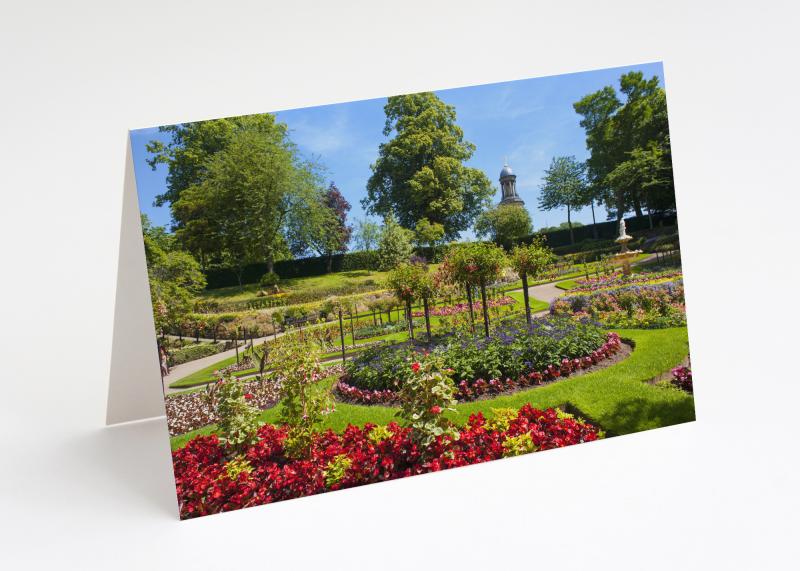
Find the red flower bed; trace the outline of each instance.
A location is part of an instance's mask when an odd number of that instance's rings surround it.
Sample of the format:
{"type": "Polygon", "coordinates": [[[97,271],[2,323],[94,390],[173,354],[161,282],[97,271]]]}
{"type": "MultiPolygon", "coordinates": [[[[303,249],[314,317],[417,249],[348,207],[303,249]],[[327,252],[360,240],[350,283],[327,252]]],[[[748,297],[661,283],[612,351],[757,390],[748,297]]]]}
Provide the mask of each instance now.
{"type": "MultiPolygon", "coordinates": [[[[577,371],[591,367],[616,354],[621,349],[621,340],[618,334],[609,331],[606,343],[590,354],[580,358],[564,359],[559,363],[549,365],[542,371],[531,371],[514,380],[510,378],[485,380],[480,378],[472,381],[464,380],[457,382],[458,396],[459,401],[470,401],[488,394],[498,394],[502,392],[539,385],[545,382],[568,376],[577,371]]],[[[348,402],[360,404],[376,404],[387,405],[397,403],[399,399],[397,392],[390,390],[371,390],[358,388],[340,380],[335,386],[335,390],[339,397],[348,402]]]]}
{"type": "Polygon", "coordinates": [[[552,409],[536,410],[528,404],[522,407],[505,428],[488,425],[482,414],[472,415],[467,425],[460,430],[459,438],[440,437],[425,450],[413,442],[411,429],[392,423],[385,428],[367,424],[363,428],[349,425],[341,435],[329,430],[316,436],[309,459],[290,459],[285,456],[283,445],[287,429],[267,424],[260,429],[258,442],[247,450],[243,458],[227,461],[230,454],[215,436],[197,437],[172,454],[181,516],[188,518],[264,504],[345,488],[478,463],[527,452],[557,448],[598,439],[598,428],[552,409]]]}

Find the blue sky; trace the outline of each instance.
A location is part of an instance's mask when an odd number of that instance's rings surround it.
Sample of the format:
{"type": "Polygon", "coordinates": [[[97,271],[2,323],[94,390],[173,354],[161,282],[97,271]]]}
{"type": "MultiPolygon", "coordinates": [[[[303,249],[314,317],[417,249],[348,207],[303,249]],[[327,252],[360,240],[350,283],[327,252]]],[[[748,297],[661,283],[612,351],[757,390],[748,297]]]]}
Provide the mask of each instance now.
{"type": "MultiPolygon", "coordinates": [[[[582,97],[607,85],[617,88],[620,75],[632,70],[642,71],[646,77],[658,76],[663,84],[663,68],[660,62],[632,66],[436,91],[439,98],[456,107],[457,123],[463,128],[465,139],[476,145],[476,152],[468,164],[484,171],[497,189],[495,201],[499,201],[499,173],[506,158],[517,176],[517,190],[529,211],[536,229],[566,221],[566,210],[540,211],[537,206],[540,185],[545,170],[554,156],[573,155],[580,160],[586,160],[585,134],[571,105],[582,97]]],[[[334,182],[352,205],[351,219],[366,217],[359,202],[364,196],[371,165],[377,158],[378,145],[386,140],[383,134],[385,98],[275,112],[278,118],[289,126],[290,136],[305,157],[318,157],[325,166],[327,179],[334,182]]],[[[153,198],[165,189],[167,167],[161,164],[154,172],[146,163],[145,143],[153,139],[168,140],[156,127],[131,131],[132,149],[141,210],[157,225],[170,225],[169,207],[153,207],[153,198]]],[[[573,220],[591,223],[591,210],[586,208],[574,215],[573,220]]],[[[605,209],[595,208],[598,221],[605,220],[605,209]]]]}

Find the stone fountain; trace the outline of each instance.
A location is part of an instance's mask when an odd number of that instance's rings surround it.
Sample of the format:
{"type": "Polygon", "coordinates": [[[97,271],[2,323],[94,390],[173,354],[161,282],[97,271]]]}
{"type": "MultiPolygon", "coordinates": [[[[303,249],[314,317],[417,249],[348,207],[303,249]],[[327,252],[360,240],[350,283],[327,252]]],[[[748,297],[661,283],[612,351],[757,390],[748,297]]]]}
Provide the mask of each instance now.
{"type": "Polygon", "coordinates": [[[614,260],[621,262],[623,270],[623,275],[628,276],[631,274],[631,260],[643,251],[641,250],[629,250],[627,244],[634,238],[626,233],[626,224],[624,219],[621,219],[619,223],[619,236],[615,241],[621,245],[621,251],[614,256],[614,260]]]}

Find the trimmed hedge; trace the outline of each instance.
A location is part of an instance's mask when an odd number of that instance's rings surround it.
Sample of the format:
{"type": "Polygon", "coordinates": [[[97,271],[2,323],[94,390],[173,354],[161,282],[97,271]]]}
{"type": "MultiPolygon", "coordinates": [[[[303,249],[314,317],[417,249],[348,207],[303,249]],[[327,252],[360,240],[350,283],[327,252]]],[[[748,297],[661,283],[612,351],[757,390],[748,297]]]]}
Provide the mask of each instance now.
{"type": "MultiPolygon", "coordinates": [[[[580,242],[594,238],[593,228],[597,227],[597,240],[615,240],[619,234],[619,226],[616,220],[604,222],[572,228],[576,245],[580,242]]],[[[570,241],[570,233],[567,229],[544,233],[548,247],[555,248],[573,246],[570,241]]],[[[650,222],[647,215],[639,217],[626,218],[626,229],[629,234],[636,231],[650,230],[650,222]]],[[[663,226],[676,226],[678,217],[674,214],[653,213],[653,219],[654,229],[663,226]]],[[[519,242],[527,244],[542,234],[534,233],[534,234],[521,238],[519,242]]]]}
{"type": "MultiPolygon", "coordinates": [[[[283,279],[323,275],[327,273],[328,258],[324,256],[313,257],[279,261],[274,263],[273,271],[283,279]]],[[[378,265],[377,252],[351,252],[343,254],[337,254],[332,257],[332,272],[360,270],[376,270],[378,265]]],[[[207,290],[240,285],[235,272],[230,267],[205,271],[207,290]]],[[[242,276],[242,284],[249,284],[258,283],[261,278],[267,271],[267,263],[258,263],[245,266],[242,276]]]]}
{"type": "Polygon", "coordinates": [[[204,357],[217,354],[223,351],[225,347],[225,343],[200,343],[186,346],[178,350],[173,351],[168,357],[168,362],[170,366],[178,365],[204,357]]]}

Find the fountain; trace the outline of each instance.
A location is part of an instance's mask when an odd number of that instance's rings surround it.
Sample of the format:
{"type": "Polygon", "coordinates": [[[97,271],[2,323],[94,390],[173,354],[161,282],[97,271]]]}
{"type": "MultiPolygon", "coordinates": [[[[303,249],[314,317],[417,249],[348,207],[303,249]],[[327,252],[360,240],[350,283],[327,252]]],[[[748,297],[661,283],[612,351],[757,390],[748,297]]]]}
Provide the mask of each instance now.
{"type": "Polygon", "coordinates": [[[631,259],[643,252],[640,250],[629,250],[627,245],[627,243],[634,238],[626,233],[626,224],[624,219],[621,219],[619,223],[619,237],[614,241],[621,245],[621,251],[614,256],[614,259],[621,262],[623,270],[623,275],[628,276],[631,274],[631,259]]]}

